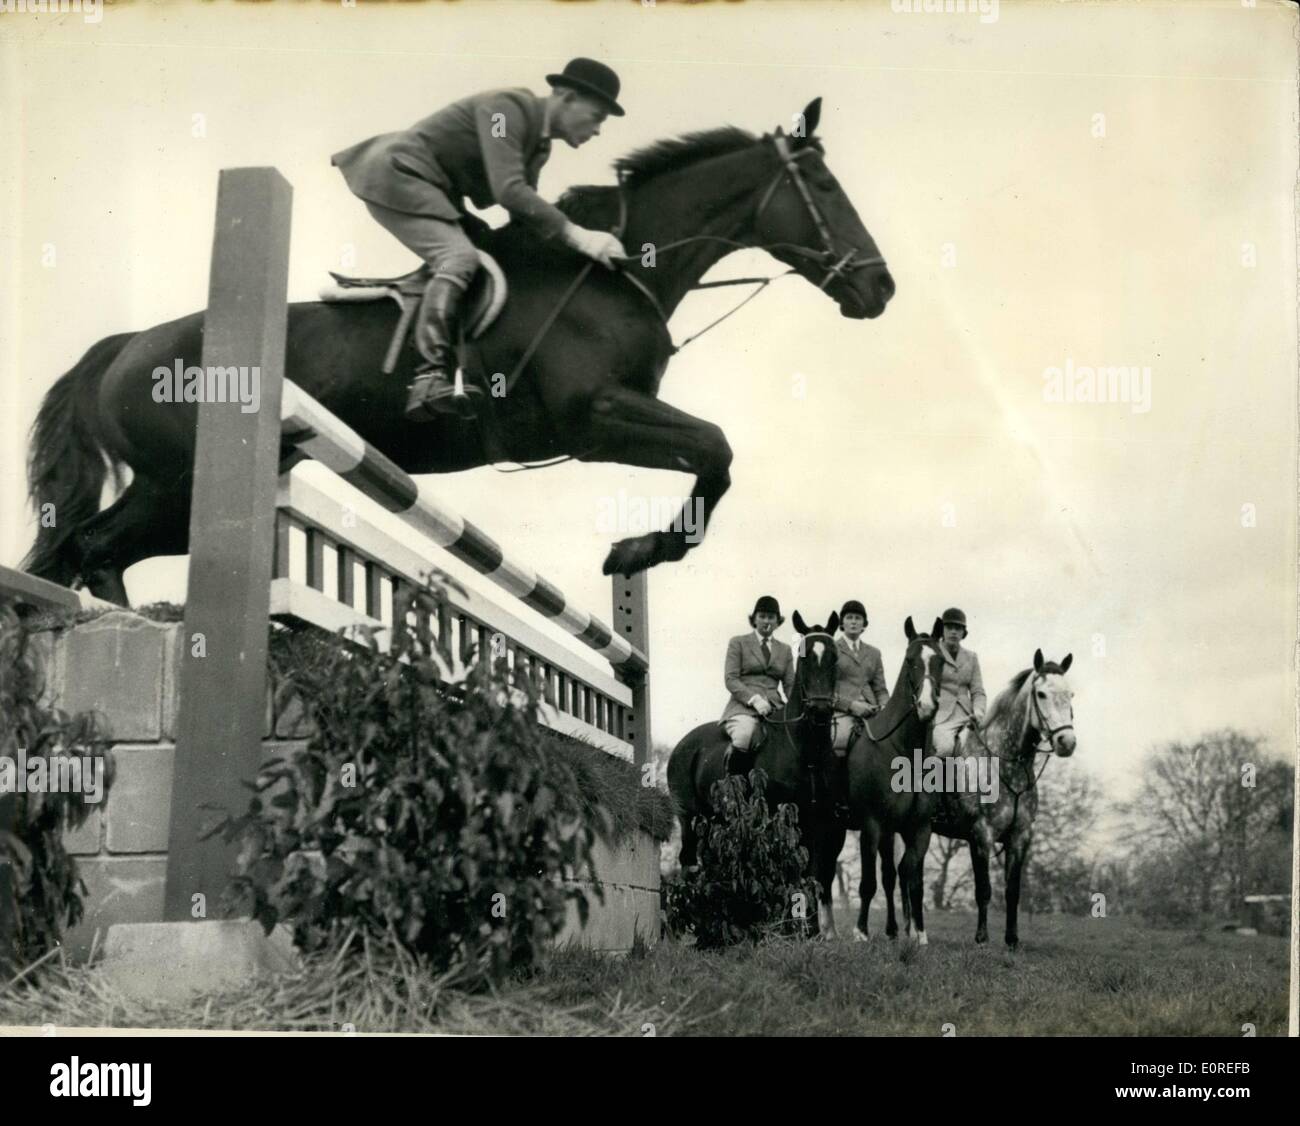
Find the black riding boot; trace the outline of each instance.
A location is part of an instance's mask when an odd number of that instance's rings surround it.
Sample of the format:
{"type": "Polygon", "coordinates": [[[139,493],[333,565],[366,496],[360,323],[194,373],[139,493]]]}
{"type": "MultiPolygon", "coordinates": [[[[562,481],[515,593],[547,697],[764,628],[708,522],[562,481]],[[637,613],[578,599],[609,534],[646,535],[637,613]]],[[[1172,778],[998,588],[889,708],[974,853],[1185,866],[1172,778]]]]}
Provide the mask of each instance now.
{"type": "Polygon", "coordinates": [[[412,421],[430,421],[440,414],[452,414],[471,419],[476,412],[476,398],[482,397],[482,389],[473,384],[465,384],[458,367],[457,345],[460,337],[460,308],[465,293],[459,285],[445,277],[434,277],[428,286],[420,310],[421,321],[416,330],[427,343],[420,349],[424,359],[417,369],[409,391],[404,415],[412,421]]]}
{"type": "Polygon", "coordinates": [[[833,814],[837,823],[842,827],[851,828],[851,812],[849,798],[848,753],[841,755],[834,755],[834,763],[832,773],[833,814]]]}
{"type": "Polygon", "coordinates": [[[748,774],[752,760],[751,751],[733,745],[728,748],[724,761],[724,771],[729,776],[743,776],[748,774]]]}

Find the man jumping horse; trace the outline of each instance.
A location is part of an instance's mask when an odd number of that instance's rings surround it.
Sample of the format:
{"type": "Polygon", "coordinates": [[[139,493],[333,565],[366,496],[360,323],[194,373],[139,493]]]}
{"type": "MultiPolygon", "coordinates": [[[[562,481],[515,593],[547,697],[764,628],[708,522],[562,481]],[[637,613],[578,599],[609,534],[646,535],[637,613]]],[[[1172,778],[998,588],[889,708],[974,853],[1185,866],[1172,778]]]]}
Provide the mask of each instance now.
{"type": "Polygon", "coordinates": [[[479,208],[499,204],[547,241],[556,240],[609,267],[626,252],[616,236],[576,225],[536,192],[540,170],[549,157],[552,137],[558,137],[576,149],[598,134],[607,115],[624,116],[617,99],[621,83],[613,70],[591,59],[575,58],[558,74],[547,75],[551,95],[542,98],[523,88],[498,89],[466,97],[424,119],[407,130],[373,137],[332,156],[352,192],[362,199],[375,220],[427,263],[432,275],[423,298],[416,339],[423,357],[410,386],[405,412],[412,421],[431,421],[438,413],[474,414],[472,395],[481,397],[484,390],[474,383],[459,388],[455,383],[462,301],[479,267],[479,255],[463,228],[465,196],[479,208]]]}

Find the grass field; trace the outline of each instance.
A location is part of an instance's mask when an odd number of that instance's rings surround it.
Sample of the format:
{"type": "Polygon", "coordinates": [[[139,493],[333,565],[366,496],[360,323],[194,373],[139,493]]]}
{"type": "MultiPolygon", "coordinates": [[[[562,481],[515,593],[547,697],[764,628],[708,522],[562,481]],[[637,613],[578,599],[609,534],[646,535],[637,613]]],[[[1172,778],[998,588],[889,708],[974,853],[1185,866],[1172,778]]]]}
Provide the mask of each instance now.
{"type": "MultiPolygon", "coordinates": [[[[954,1035],[1242,1035],[1242,1025],[1253,1024],[1261,1037],[1286,1034],[1288,958],[1285,938],[1148,929],[1131,920],[1053,916],[1021,917],[1022,949],[1011,955],[999,941],[975,947],[973,914],[934,912],[927,916],[931,944],[924,949],[907,942],[780,942],[710,954],[670,941],[621,959],[575,950],[558,951],[536,977],[489,996],[468,996],[443,988],[408,964],[385,955],[349,969],[316,964],[294,977],[200,1000],[187,1008],[144,1007],[117,996],[95,969],[49,966],[0,996],[0,1025],[237,1028],[333,1031],[350,1024],[358,1031],[652,1035],[943,1035],[947,1024],[954,1035]]],[[[851,934],[852,918],[845,911],[838,919],[842,934],[851,934]]]]}

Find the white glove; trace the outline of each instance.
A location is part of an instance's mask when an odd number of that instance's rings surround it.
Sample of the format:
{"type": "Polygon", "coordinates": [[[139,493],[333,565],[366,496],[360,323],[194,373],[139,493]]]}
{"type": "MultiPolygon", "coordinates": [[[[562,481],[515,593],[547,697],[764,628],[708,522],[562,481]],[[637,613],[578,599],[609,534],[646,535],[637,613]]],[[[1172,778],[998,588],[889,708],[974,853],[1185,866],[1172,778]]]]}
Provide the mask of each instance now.
{"type": "Polygon", "coordinates": [[[569,246],[588,257],[592,258],[608,268],[613,268],[612,259],[616,257],[627,257],[626,252],[618,238],[607,232],[591,230],[571,223],[566,223],[561,234],[562,240],[569,246]]]}

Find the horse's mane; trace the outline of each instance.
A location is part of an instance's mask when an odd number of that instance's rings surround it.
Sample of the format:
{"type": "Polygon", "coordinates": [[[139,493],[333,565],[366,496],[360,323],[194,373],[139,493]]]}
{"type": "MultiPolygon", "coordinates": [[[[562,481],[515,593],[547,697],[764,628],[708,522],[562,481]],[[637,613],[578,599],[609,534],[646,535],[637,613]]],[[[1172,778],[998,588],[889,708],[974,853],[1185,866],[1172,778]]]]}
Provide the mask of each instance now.
{"type": "MultiPolygon", "coordinates": [[[[990,726],[1005,712],[1009,712],[1015,700],[1034,670],[1027,668],[1016,674],[1005,689],[996,696],[986,713],[984,726],[990,726]]],[[[1065,675],[1057,662],[1044,662],[1042,671],[1044,675],[1056,674],[1065,675]]]]}
{"type": "MultiPolygon", "coordinates": [[[[615,160],[614,167],[624,188],[634,189],[657,177],[704,160],[742,150],[755,143],[758,138],[746,130],[730,126],[685,134],[653,143],[615,160]]],[[[558,200],[557,205],[570,220],[580,225],[607,226],[617,219],[617,187],[596,185],[570,187],[558,200]]]]}

